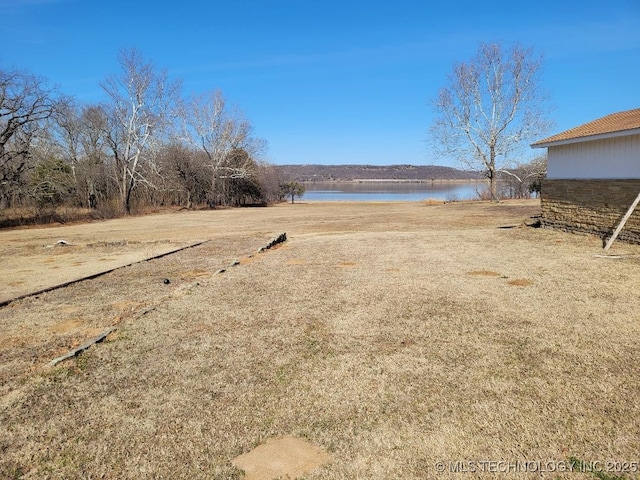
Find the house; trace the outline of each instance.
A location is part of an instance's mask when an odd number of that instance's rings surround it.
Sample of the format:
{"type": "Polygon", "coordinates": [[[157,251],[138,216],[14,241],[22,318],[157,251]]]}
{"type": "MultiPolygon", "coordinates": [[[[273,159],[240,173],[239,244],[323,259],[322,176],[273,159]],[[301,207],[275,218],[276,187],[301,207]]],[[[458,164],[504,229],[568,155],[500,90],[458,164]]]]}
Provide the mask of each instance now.
{"type": "MultiPolygon", "coordinates": [[[[548,148],[547,176],[541,186],[542,223],[543,227],[595,234],[604,238],[610,236],[640,192],[640,108],[608,115],[531,144],[532,148],[548,148]]],[[[640,207],[630,217],[618,238],[635,243],[640,243],[640,207]]]]}

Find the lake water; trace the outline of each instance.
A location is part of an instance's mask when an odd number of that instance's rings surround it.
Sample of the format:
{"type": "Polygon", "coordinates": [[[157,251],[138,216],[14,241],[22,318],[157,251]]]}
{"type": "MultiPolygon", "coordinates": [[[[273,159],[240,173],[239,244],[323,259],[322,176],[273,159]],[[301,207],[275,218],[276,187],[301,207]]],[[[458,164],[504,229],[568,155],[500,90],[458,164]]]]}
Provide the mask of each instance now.
{"type": "Polygon", "coordinates": [[[484,182],[472,182],[466,183],[454,182],[376,182],[321,182],[305,183],[305,193],[300,201],[374,201],[386,202],[391,201],[419,201],[430,199],[448,201],[478,199],[477,191],[483,190],[486,186],[484,182]]]}

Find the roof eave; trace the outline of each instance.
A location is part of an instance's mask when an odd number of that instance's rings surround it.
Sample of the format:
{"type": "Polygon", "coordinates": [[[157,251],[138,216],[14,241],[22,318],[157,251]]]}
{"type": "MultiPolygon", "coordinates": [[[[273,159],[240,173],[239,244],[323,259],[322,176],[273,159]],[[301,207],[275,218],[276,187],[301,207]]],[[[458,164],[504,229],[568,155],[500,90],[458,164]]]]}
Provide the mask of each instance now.
{"type": "Polygon", "coordinates": [[[624,130],[619,131],[579,137],[561,140],[545,142],[538,142],[531,144],[531,148],[541,148],[565,145],[605,139],[640,134],[640,128],[636,128],[632,129],[624,130]]]}

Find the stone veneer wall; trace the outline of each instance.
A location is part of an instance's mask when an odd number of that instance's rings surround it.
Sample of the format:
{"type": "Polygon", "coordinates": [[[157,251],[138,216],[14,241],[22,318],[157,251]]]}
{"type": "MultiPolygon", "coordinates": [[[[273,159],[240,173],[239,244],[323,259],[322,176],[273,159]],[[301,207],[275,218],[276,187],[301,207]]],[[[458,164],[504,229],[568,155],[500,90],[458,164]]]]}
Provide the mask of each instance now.
{"type": "MultiPolygon", "coordinates": [[[[548,228],[555,228],[567,231],[594,234],[604,238],[609,238],[628,209],[640,192],[640,179],[584,180],[554,179],[545,179],[542,184],[541,195],[542,217],[542,226],[548,228]]],[[[627,222],[618,238],[622,240],[634,243],[640,243],[640,204],[627,222]]]]}

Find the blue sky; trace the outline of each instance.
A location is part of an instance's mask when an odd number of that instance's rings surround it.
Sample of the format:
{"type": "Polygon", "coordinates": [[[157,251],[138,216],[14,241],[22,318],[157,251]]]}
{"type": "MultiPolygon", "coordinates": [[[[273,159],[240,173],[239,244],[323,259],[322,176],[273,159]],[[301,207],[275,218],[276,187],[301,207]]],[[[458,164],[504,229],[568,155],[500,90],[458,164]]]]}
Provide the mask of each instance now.
{"type": "Polygon", "coordinates": [[[445,83],[454,62],[470,59],[480,42],[498,41],[533,46],[545,59],[544,86],[551,95],[553,134],[610,113],[640,107],[640,0],[539,0],[535,2],[495,1],[384,1],[227,0],[167,2],[140,0],[0,0],[0,33],[4,46],[0,53],[0,67],[18,67],[43,76],[83,103],[104,100],[99,81],[119,71],[117,56],[119,49],[135,47],[159,68],[166,68],[173,78],[182,78],[186,93],[221,89],[228,101],[237,104],[254,125],[256,135],[268,141],[268,161],[278,164],[305,163],[340,164],[431,164],[459,166],[445,158],[438,158],[429,150],[428,135],[433,113],[428,103],[445,83]]]}

